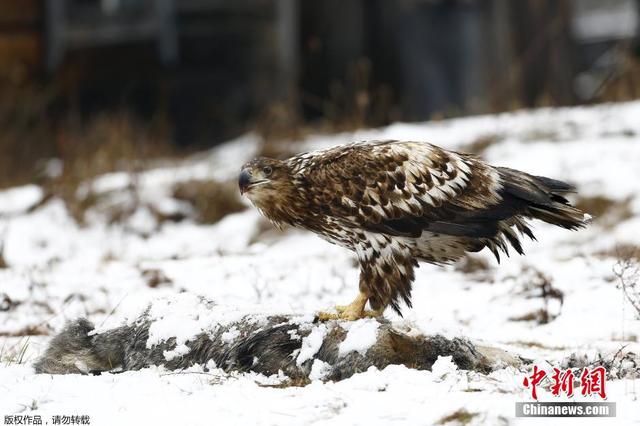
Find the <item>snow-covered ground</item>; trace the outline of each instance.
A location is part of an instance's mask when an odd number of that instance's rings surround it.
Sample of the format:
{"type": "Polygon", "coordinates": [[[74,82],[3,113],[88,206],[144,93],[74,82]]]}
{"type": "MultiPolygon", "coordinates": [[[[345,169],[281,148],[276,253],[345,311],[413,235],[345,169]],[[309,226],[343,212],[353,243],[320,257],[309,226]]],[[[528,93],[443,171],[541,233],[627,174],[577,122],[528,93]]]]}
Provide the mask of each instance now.
{"type": "MultiPolygon", "coordinates": [[[[184,162],[155,168],[136,176],[136,197],[130,193],[130,177],[122,172],[103,176],[80,189],[101,194],[109,207],[133,204],[138,207],[126,221],[108,226],[101,203],[88,212],[86,225],[78,225],[58,198],[42,202],[43,190],[33,184],[0,192],[0,245],[6,267],[0,267],[0,423],[7,414],[42,415],[46,422],[53,415],[90,415],[92,424],[434,424],[463,409],[470,424],[541,424],[545,419],[515,419],[515,401],[531,401],[530,391],[521,385],[525,373],[508,367],[488,375],[458,371],[448,359],[440,359],[431,373],[394,365],[382,371],[369,370],[337,383],[316,381],[305,387],[264,387],[276,379],[249,374],[231,375],[196,368],[183,372],[169,372],[159,367],[102,376],[55,376],[34,374],[31,363],[44,349],[50,337],[68,320],[82,315],[104,328],[137,315],[152,299],[187,291],[244,310],[307,314],[352,300],[357,291],[358,270],[352,254],[303,231],[269,231],[254,208],[230,215],[213,225],[201,225],[192,220],[159,223],[157,213],[189,213],[190,206],[171,197],[173,184],[194,179],[234,180],[241,165],[258,151],[258,139],[248,135],[184,162]]],[[[539,366],[558,365],[574,352],[613,357],[619,349],[640,353],[640,320],[620,289],[613,270],[618,245],[640,245],[640,102],[583,108],[548,109],[420,124],[396,124],[386,128],[339,135],[309,137],[296,145],[303,151],[356,140],[392,138],[427,141],[461,151],[479,141],[486,141],[482,155],[491,163],[573,182],[582,197],[605,197],[612,206],[586,230],[571,232],[536,222],[534,230],[539,242],[525,242],[526,256],[513,255],[498,265],[487,252],[475,257],[487,261],[489,268],[466,272],[460,265],[442,268],[423,264],[418,271],[413,295],[414,309],[404,308],[404,319],[387,312],[392,321],[405,321],[425,333],[464,337],[535,360],[539,366]],[[540,280],[540,271],[563,296],[548,299],[549,322],[543,325],[532,319],[546,304],[531,287],[540,280]]],[[[597,423],[626,424],[640,421],[640,378],[607,381],[608,401],[617,403],[616,419],[599,419],[597,423]]],[[[540,401],[555,400],[548,390],[538,389],[540,401]]],[[[562,423],[583,423],[584,419],[561,419],[562,423]]]]}

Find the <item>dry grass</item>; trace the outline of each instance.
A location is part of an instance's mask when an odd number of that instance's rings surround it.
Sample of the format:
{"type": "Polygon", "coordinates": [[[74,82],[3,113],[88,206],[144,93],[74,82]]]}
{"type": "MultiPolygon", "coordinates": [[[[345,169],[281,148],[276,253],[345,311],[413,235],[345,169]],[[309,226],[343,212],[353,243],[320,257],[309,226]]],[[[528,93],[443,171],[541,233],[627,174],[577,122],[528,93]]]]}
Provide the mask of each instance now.
{"type": "Polygon", "coordinates": [[[595,222],[608,229],[612,228],[624,221],[634,216],[631,206],[631,199],[619,200],[612,199],[604,196],[594,196],[592,197],[579,197],[574,204],[580,210],[593,216],[595,222]]]}
{"type": "Polygon", "coordinates": [[[166,157],[172,155],[168,135],[169,131],[166,127],[166,121],[161,116],[148,124],[142,124],[125,111],[120,113],[98,115],[87,123],[71,122],[57,133],[56,144],[63,166],[61,172],[46,183],[45,187],[50,194],[64,200],[71,213],[79,223],[83,223],[84,215],[87,209],[95,205],[99,200],[97,195],[90,191],[79,193],[79,186],[102,174],[118,171],[123,171],[133,175],[132,182],[136,182],[135,175],[149,165],[149,159],[166,157]]]}
{"type": "Polygon", "coordinates": [[[467,254],[454,264],[454,271],[468,275],[473,280],[479,282],[493,283],[495,280],[494,268],[491,267],[488,261],[481,257],[467,254]]]}
{"type": "Polygon", "coordinates": [[[287,102],[276,102],[265,107],[255,123],[255,130],[261,137],[263,141],[258,153],[259,156],[284,159],[300,152],[295,143],[310,134],[331,134],[354,131],[359,129],[384,126],[407,117],[402,116],[390,85],[377,83],[374,78],[371,60],[364,58],[358,58],[349,64],[343,77],[332,81],[328,88],[328,95],[323,97],[302,91],[287,102]],[[297,101],[318,116],[317,119],[305,121],[301,114],[301,108],[297,101]]]}
{"type": "Polygon", "coordinates": [[[141,270],[141,274],[146,283],[148,287],[153,288],[160,286],[169,286],[173,284],[173,282],[162,270],[153,268],[151,269],[145,269],[141,270]]]}
{"type": "Polygon", "coordinates": [[[304,387],[310,384],[311,380],[306,377],[299,377],[297,378],[287,379],[277,384],[265,384],[257,383],[259,387],[272,388],[276,388],[281,389],[293,387],[304,387]]]}
{"type": "Polygon", "coordinates": [[[626,262],[630,260],[640,262],[640,246],[632,244],[619,244],[614,247],[610,249],[606,250],[602,250],[594,253],[594,255],[600,258],[615,258],[626,262]]]}
{"type": "Polygon", "coordinates": [[[51,330],[48,326],[39,324],[41,325],[28,325],[21,329],[15,331],[9,332],[0,332],[0,337],[12,337],[35,336],[47,336],[51,334],[51,330]]]}
{"type": "MultiPolygon", "coordinates": [[[[36,209],[54,197],[62,199],[73,218],[81,225],[85,224],[87,211],[94,207],[106,216],[106,221],[111,224],[122,223],[140,207],[137,185],[137,175],[152,166],[155,159],[179,158],[183,155],[171,146],[171,129],[168,124],[169,120],[162,114],[144,123],[126,111],[99,114],[85,120],[72,113],[56,120],[55,126],[47,121],[48,99],[43,88],[29,92],[21,91],[0,94],[0,124],[5,125],[0,136],[0,188],[18,184],[36,183],[42,186],[46,195],[36,209]],[[124,172],[130,175],[130,184],[126,189],[130,203],[112,203],[109,193],[95,193],[89,183],[95,178],[109,172],[124,172]],[[11,109],[6,105],[13,102],[11,109]],[[22,93],[23,100],[17,93],[22,93]]],[[[204,223],[215,223],[227,214],[243,210],[244,206],[240,200],[235,183],[225,182],[192,181],[175,187],[175,197],[191,204],[199,220],[204,223]]],[[[184,220],[184,215],[166,217],[147,206],[160,222],[184,220]]],[[[0,267],[6,266],[2,254],[2,247],[0,241],[0,267]]]]}
{"type": "Polygon", "coordinates": [[[463,408],[461,408],[454,412],[439,419],[435,424],[440,425],[444,425],[452,423],[456,424],[465,425],[471,422],[480,413],[472,413],[463,408]]]}
{"type": "Polygon", "coordinates": [[[515,322],[519,321],[528,322],[532,321],[538,324],[545,324],[549,322],[550,315],[546,309],[538,309],[522,315],[509,318],[510,321],[515,321],[515,322]]]}
{"type": "Polygon", "coordinates": [[[262,138],[256,157],[262,157],[273,158],[283,160],[300,153],[296,143],[292,140],[284,138],[282,139],[272,139],[262,138]]]}
{"type": "Polygon", "coordinates": [[[35,85],[23,85],[0,76],[0,188],[12,186],[31,182],[40,162],[44,159],[55,155],[55,149],[51,136],[54,131],[54,127],[47,113],[51,106],[55,97],[52,89],[35,85]]]}
{"type": "Polygon", "coordinates": [[[217,222],[225,216],[229,214],[239,212],[245,210],[246,206],[241,201],[236,182],[229,181],[223,182],[204,180],[193,180],[181,183],[174,186],[173,193],[174,198],[187,202],[191,205],[196,213],[196,219],[201,223],[213,224],[217,222]]]}
{"type": "Polygon", "coordinates": [[[8,268],[8,265],[4,257],[4,243],[1,239],[0,241],[0,269],[4,269],[8,268]]]}
{"type": "Polygon", "coordinates": [[[318,114],[322,119],[315,123],[320,127],[315,131],[344,132],[369,127],[377,127],[408,118],[402,116],[391,87],[387,84],[375,81],[372,63],[368,58],[363,57],[352,61],[346,68],[346,72],[342,78],[331,81],[328,87],[328,95],[323,97],[304,91],[299,94],[300,101],[304,106],[318,114]]]}
{"type": "Polygon", "coordinates": [[[484,272],[490,270],[491,268],[488,262],[484,259],[480,257],[467,254],[459,260],[454,266],[454,269],[459,272],[466,274],[474,274],[480,272],[484,272]]]}
{"type": "Polygon", "coordinates": [[[512,345],[538,349],[558,351],[567,350],[569,347],[561,346],[552,346],[543,344],[539,342],[533,341],[529,341],[520,340],[516,341],[510,341],[506,344],[512,345]]]}
{"type": "Polygon", "coordinates": [[[4,345],[0,350],[0,362],[4,362],[6,367],[15,364],[23,364],[25,361],[25,355],[29,346],[30,342],[30,335],[26,335],[28,336],[24,339],[24,343],[21,339],[20,343],[10,348],[6,348],[4,345]]]}
{"type": "Polygon", "coordinates": [[[21,302],[15,301],[10,298],[7,294],[3,293],[1,294],[0,295],[0,312],[7,312],[13,310],[13,309],[21,304],[21,302]]]}
{"type": "MultiPolygon", "coordinates": [[[[533,129],[522,135],[522,142],[548,141],[556,141],[560,140],[560,136],[557,131],[549,129],[533,129]]],[[[547,106],[553,106],[552,102],[547,106]]]]}
{"type": "Polygon", "coordinates": [[[626,41],[622,41],[618,45],[615,53],[618,66],[610,72],[602,82],[597,92],[595,101],[602,102],[615,102],[635,100],[640,96],[640,61],[637,54],[634,54],[633,49],[626,41]]]}
{"type": "Polygon", "coordinates": [[[144,123],[125,110],[82,118],[74,111],[62,113],[55,112],[58,99],[56,87],[32,85],[23,86],[0,80],[0,182],[0,188],[30,183],[40,184],[47,194],[42,204],[53,197],[61,197],[78,223],[83,223],[84,212],[98,201],[96,195],[90,192],[79,194],[78,187],[91,179],[108,172],[123,171],[134,174],[148,166],[150,159],[179,155],[170,145],[171,129],[164,114],[157,114],[152,120],[144,123]]]}
{"type": "Polygon", "coordinates": [[[289,103],[278,102],[272,104],[265,108],[258,118],[255,127],[256,132],[260,135],[262,141],[258,151],[258,156],[281,159],[285,159],[297,153],[293,141],[302,139],[307,132],[294,106],[289,103]]]}
{"type": "Polygon", "coordinates": [[[323,114],[332,131],[346,131],[375,126],[385,125],[400,117],[394,117],[395,111],[393,105],[393,94],[391,88],[385,85],[378,85],[374,84],[372,64],[368,58],[361,58],[348,65],[344,81],[334,81],[329,88],[330,97],[322,106],[323,114]]]}
{"type": "Polygon", "coordinates": [[[552,279],[547,275],[539,270],[529,266],[524,266],[520,276],[522,281],[520,284],[520,288],[515,290],[515,294],[522,296],[527,299],[541,299],[544,305],[540,308],[516,317],[508,318],[512,321],[533,321],[537,324],[546,324],[555,319],[560,313],[564,300],[564,293],[553,285],[552,279]],[[557,302],[559,306],[558,309],[551,309],[551,301],[557,302]]]}
{"type": "Polygon", "coordinates": [[[636,311],[636,316],[640,319],[640,248],[632,246],[617,247],[617,256],[618,261],[614,267],[614,273],[618,280],[618,284],[623,293],[625,298],[636,311]]]}
{"type": "Polygon", "coordinates": [[[504,140],[504,136],[499,134],[492,133],[484,135],[478,137],[470,143],[462,147],[461,147],[460,151],[476,155],[481,157],[487,149],[496,144],[504,140]]]}

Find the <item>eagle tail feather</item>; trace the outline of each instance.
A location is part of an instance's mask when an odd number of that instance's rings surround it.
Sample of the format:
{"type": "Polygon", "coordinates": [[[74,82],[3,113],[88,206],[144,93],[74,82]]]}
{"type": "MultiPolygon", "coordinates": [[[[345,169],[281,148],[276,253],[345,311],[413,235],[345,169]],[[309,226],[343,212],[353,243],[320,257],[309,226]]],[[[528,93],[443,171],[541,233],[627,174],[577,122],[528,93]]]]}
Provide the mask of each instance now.
{"type": "Polygon", "coordinates": [[[590,217],[571,205],[564,195],[575,191],[575,187],[568,183],[546,177],[530,175],[516,170],[505,168],[498,168],[504,187],[505,192],[526,202],[525,214],[548,223],[572,230],[578,229],[586,226],[590,217]]]}

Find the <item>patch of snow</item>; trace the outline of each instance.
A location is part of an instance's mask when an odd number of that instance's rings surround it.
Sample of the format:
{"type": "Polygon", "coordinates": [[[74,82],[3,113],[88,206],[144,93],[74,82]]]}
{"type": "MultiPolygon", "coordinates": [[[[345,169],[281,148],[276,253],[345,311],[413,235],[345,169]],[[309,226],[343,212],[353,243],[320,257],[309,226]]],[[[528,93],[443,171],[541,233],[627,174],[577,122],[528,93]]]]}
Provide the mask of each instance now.
{"type": "Polygon", "coordinates": [[[453,361],[451,356],[439,356],[432,366],[432,373],[436,378],[436,380],[442,380],[448,375],[454,374],[458,370],[457,366],[453,361]]]}
{"type": "Polygon", "coordinates": [[[163,351],[163,355],[166,360],[169,361],[177,357],[183,356],[189,353],[190,349],[186,344],[182,343],[183,344],[177,344],[174,349],[170,350],[167,350],[163,351]]]}
{"type": "Polygon", "coordinates": [[[380,324],[377,320],[368,318],[357,320],[350,324],[345,339],[339,344],[339,355],[343,356],[354,350],[364,356],[368,350],[376,341],[378,328],[380,324]]]}
{"type": "Polygon", "coordinates": [[[319,380],[323,380],[330,371],[331,369],[331,365],[321,360],[317,359],[313,361],[309,378],[312,381],[319,380]]]}
{"type": "Polygon", "coordinates": [[[222,341],[228,343],[234,341],[240,334],[239,330],[235,327],[233,327],[227,331],[223,332],[221,336],[222,341]]]}
{"type": "Polygon", "coordinates": [[[319,324],[314,326],[309,334],[302,341],[302,345],[299,353],[296,359],[296,363],[299,367],[306,361],[313,358],[320,348],[323,342],[325,336],[328,330],[325,324],[319,324]]]}
{"type": "Polygon", "coordinates": [[[200,297],[191,293],[183,293],[173,296],[154,300],[148,310],[148,316],[151,321],[147,343],[147,349],[172,338],[176,338],[176,345],[182,345],[191,340],[201,333],[205,332],[212,324],[224,326],[242,319],[245,315],[239,309],[227,306],[213,305],[205,301],[200,297]]]}
{"type": "Polygon", "coordinates": [[[4,215],[13,215],[25,212],[43,199],[44,193],[41,187],[34,185],[27,185],[0,191],[0,218],[4,215]]]}

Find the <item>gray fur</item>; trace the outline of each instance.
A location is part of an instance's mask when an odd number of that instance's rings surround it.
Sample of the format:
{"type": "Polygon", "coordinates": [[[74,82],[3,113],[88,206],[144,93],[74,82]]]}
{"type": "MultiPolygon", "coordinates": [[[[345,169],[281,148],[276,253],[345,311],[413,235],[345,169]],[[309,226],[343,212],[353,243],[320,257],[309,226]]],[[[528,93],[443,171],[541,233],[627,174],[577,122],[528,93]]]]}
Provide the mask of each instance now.
{"type": "Polygon", "coordinates": [[[35,372],[55,374],[80,373],[84,374],[118,370],[136,370],[154,365],[161,365],[170,370],[180,370],[196,364],[205,365],[211,360],[226,372],[253,372],[269,375],[282,371],[292,379],[307,379],[314,360],[322,360],[331,366],[325,380],[341,380],[374,366],[381,370],[392,363],[418,369],[430,369],[439,356],[452,356],[453,361],[459,368],[487,373],[493,369],[496,358],[503,365],[506,358],[513,365],[520,364],[518,360],[499,350],[501,357],[487,356],[469,341],[457,338],[449,339],[439,335],[429,336],[409,335],[393,327],[390,322],[380,318],[376,342],[363,354],[354,351],[340,356],[339,346],[348,333],[339,320],[325,323],[328,329],[321,347],[313,357],[297,366],[296,359],[304,338],[311,332],[313,324],[297,322],[286,316],[271,316],[259,321],[249,315],[241,320],[224,326],[212,324],[211,328],[187,343],[190,352],[167,361],[163,353],[176,347],[174,338],[147,349],[150,320],[144,314],[136,323],[119,327],[102,333],[92,334],[93,325],[85,319],[76,320],[68,324],[50,343],[46,351],[35,364],[35,372]],[[239,330],[239,336],[230,342],[222,338],[222,334],[232,329],[239,330]]]}

